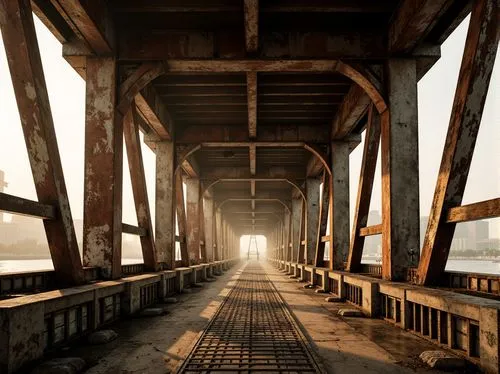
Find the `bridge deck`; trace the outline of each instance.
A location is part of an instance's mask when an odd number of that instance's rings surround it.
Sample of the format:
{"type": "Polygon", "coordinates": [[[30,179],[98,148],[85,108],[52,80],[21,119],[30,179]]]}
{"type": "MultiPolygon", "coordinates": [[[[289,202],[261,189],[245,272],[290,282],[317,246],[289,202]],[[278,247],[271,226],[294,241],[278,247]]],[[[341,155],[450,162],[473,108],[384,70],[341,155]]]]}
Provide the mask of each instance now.
{"type": "Polygon", "coordinates": [[[287,307],[260,264],[255,261],[247,265],[200,339],[184,365],[182,372],[188,373],[229,371],[234,372],[289,372],[312,373],[320,371],[313,359],[307,345],[300,332],[287,307]]]}

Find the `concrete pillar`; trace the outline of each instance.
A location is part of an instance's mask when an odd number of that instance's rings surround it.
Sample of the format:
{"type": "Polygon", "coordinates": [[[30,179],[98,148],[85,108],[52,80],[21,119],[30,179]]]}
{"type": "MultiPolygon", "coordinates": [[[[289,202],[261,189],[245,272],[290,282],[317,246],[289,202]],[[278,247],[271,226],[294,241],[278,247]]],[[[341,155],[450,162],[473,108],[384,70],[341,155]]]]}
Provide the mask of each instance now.
{"type": "Polygon", "coordinates": [[[215,261],[220,261],[222,258],[222,219],[221,210],[217,209],[215,216],[216,227],[215,230],[216,237],[215,256],[215,261]]]}
{"type": "Polygon", "coordinates": [[[155,144],[156,162],[156,190],[155,213],[155,231],[157,258],[158,262],[163,263],[166,268],[170,270],[175,269],[175,189],[174,172],[175,168],[174,159],[174,143],[170,141],[162,141],[155,144]]]}
{"type": "Polygon", "coordinates": [[[305,221],[306,231],[305,264],[313,264],[315,259],[318,237],[320,207],[320,190],[321,180],[317,178],[307,178],[306,183],[307,209],[306,223],[305,221]]]}
{"type": "Polygon", "coordinates": [[[214,261],[214,206],[213,199],[209,198],[203,198],[204,210],[203,209],[204,215],[204,227],[205,235],[204,233],[205,238],[206,262],[210,263],[214,261]]]}
{"type": "Polygon", "coordinates": [[[186,181],[186,240],[188,249],[189,259],[191,264],[200,264],[200,209],[199,205],[200,201],[200,181],[196,178],[188,178],[186,181]]]}
{"type": "Polygon", "coordinates": [[[382,223],[383,227],[382,242],[382,275],[384,279],[397,281],[406,279],[407,267],[418,265],[420,244],[419,239],[419,173],[418,150],[418,118],[416,62],[412,59],[392,59],[387,62],[386,70],[389,110],[381,115],[382,176],[382,223]]]}
{"type": "Polygon", "coordinates": [[[349,204],[349,162],[350,146],[348,142],[332,142],[331,146],[332,164],[332,202],[331,231],[333,250],[333,269],[340,270],[344,270],[344,263],[347,259],[350,241],[350,233],[349,229],[350,221],[349,217],[350,213],[349,204]]]}
{"type": "Polygon", "coordinates": [[[302,199],[292,199],[292,215],[291,220],[292,236],[291,241],[292,245],[291,252],[291,262],[298,262],[300,247],[300,239],[302,219],[302,199]]]}
{"type": "Polygon", "coordinates": [[[117,86],[116,67],[116,61],[111,58],[97,58],[89,57],[87,59],[86,98],[84,193],[83,264],[89,267],[99,267],[104,278],[119,278],[121,274],[122,216],[122,180],[123,158],[123,118],[115,111],[117,86]]]}

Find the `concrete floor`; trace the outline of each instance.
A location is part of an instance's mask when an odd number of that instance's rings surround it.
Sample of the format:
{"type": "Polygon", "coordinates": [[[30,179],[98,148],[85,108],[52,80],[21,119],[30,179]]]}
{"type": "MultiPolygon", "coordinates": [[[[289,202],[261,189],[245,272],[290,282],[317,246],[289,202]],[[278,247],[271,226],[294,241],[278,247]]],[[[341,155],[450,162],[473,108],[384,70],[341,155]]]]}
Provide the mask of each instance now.
{"type": "MultiPolygon", "coordinates": [[[[288,278],[266,263],[265,268],[274,284],[292,311],[306,337],[313,341],[312,348],[327,373],[360,373],[438,373],[428,369],[419,361],[418,356],[423,350],[435,350],[437,347],[414,335],[392,326],[388,323],[381,320],[362,318],[344,318],[336,315],[337,310],[348,305],[341,303],[328,303],[324,301],[325,296],[302,288],[303,284],[288,278]]],[[[178,296],[179,303],[170,305],[168,315],[146,318],[134,318],[122,320],[109,326],[119,334],[119,338],[103,346],[92,346],[81,344],[65,351],[63,355],[83,357],[91,367],[86,373],[93,374],[172,373],[177,371],[184,360],[188,355],[208,322],[214,314],[246,263],[242,262],[211,283],[206,283],[203,288],[193,289],[191,293],[178,296]]]]}

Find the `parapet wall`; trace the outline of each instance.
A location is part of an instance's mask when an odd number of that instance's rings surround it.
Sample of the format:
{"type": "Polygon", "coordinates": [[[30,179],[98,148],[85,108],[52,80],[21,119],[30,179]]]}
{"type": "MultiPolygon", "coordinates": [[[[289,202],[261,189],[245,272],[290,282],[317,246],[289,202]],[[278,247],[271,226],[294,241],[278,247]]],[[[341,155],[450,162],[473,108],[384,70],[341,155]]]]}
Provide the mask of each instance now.
{"type": "MultiPolygon", "coordinates": [[[[25,296],[15,297],[0,301],[0,373],[12,373],[21,369],[33,361],[42,358],[45,352],[59,348],[77,339],[122,317],[136,313],[146,307],[156,303],[165,297],[180,292],[191,284],[205,280],[208,275],[218,274],[232,266],[238,260],[229,260],[158,272],[134,275],[111,281],[95,281],[94,283],[72,288],[54,290],[25,296]]],[[[4,279],[23,279],[17,282],[19,289],[26,285],[26,276],[36,282],[37,277],[42,277],[41,272],[4,276],[4,279]]],[[[13,280],[9,285],[16,286],[13,280]]]]}

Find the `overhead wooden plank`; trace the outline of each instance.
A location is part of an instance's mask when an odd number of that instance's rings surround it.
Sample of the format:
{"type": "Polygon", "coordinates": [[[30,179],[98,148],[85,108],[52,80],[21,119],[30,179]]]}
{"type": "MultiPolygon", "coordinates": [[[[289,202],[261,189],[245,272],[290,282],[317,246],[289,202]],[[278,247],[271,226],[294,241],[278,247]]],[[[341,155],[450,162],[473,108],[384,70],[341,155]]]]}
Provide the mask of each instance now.
{"type": "Polygon", "coordinates": [[[375,225],[364,227],[359,228],[358,236],[363,237],[375,235],[382,234],[382,230],[383,228],[382,224],[378,224],[376,225],[375,225]]]}
{"type": "Polygon", "coordinates": [[[39,202],[26,199],[0,192],[0,211],[21,215],[45,219],[56,219],[56,211],[53,205],[39,203],[39,202]]]}
{"type": "Polygon", "coordinates": [[[446,223],[455,223],[471,221],[483,219],[499,217],[500,215],[500,198],[499,198],[489,200],[471,204],[455,207],[449,209],[446,218],[446,223]]]}
{"type": "Polygon", "coordinates": [[[248,72],[247,75],[247,95],[248,117],[248,133],[250,138],[255,138],[257,135],[257,72],[248,72]]]}
{"type": "Polygon", "coordinates": [[[492,72],[498,47],[498,2],[494,0],[477,0],[474,4],[472,12],[464,51],[447,135],[430,215],[417,275],[417,281],[421,284],[431,284],[437,281],[445,268],[449,253],[455,229],[455,223],[446,223],[448,210],[461,205],[471,163],[492,72]]]}
{"type": "Polygon", "coordinates": [[[368,123],[365,135],[365,140],[358,187],[358,191],[354,216],[348,259],[347,270],[351,272],[358,272],[360,269],[362,255],[364,244],[364,237],[359,235],[360,229],[367,225],[369,211],[372,193],[379,147],[381,130],[380,123],[380,116],[372,105],[369,110],[368,123]]]}
{"type": "Polygon", "coordinates": [[[79,38],[84,41],[97,55],[109,55],[113,53],[113,47],[114,37],[111,22],[107,16],[107,7],[106,2],[98,1],[92,2],[76,0],[50,0],[51,2],[79,38]],[[96,20],[96,16],[99,16],[99,20],[96,20]]]}
{"type": "Polygon", "coordinates": [[[178,233],[179,237],[184,239],[180,241],[181,259],[183,266],[190,266],[189,256],[187,244],[186,229],[186,213],[184,200],[183,181],[182,172],[177,172],[175,176],[176,205],[177,219],[178,233]]]}
{"type": "Polygon", "coordinates": [[[417,45],[421,43],[439,17],[454,1],[448,0],[405,0],[401,2],[389,29],[389,49],[391,53],[407,53],[412,51],[417,45]]]}
{"type": "Polygon", "coordinates": [[[183,144],[216,143],[223,144],[236,143],[247,144],[252,142],[261,143],[273,143],[279,146],[289,144],[290,146],[299,142],[328,144],[330,138],[331,126],[325,121],[325,125],[317,126],[312,126],[309,124],[303,124],[285,123],[277,121],[273,126],[262,126],[259,130],[257,138],[249,138],[247,126],[213,124],[209,126],[205,125],[188,125],[184,127],[182,132],[176,135],[176,144],[183,144]],[[232,142],[227,142],[229,138],[232,142]]]}
{"type": "Polygon", "coordinates": [[[147,235],[141,236],[140,240],[145,270],[149,271],[153,271],[157,270],[157,264],[156,251],[147,190],[146,179],[142,154],[141,144],[139,134],[139,129],[135,120],[138,115],[133,104],[131,109],[124,118],[124,123],[123,128],[129,168],[138,225],[141,228],[146,230],[147,235]]]}
{"type": "Polygon", "coordinates": [[[138,236],[142,239],[144,237],[148,236],[148,232],[145,228],[132,225],[124,223],[122,223],[122,232],[126,234],[129,234],[138,236]]]}
{"type": "MultiPolygon", "coordinates": [[[[255,58],[266,59],[324,59],[336,58],[379,61],[387,57],[386,29],[381,27],[377,29],[356,29],[348,31],[321,31],[313,30],[301,31],[259,30],[258,41],[258,49],[250,55],[255,58]]],[[[187,30],[167,30],[155,33],[134,29],[129,30],[120,30],[118,37],[118,57],[120,61],[172,60],[193,59],[220,59],[224,60],[241,59],[247,57],[245,36],[233,30],[219,30],[215,32],[187,30]]],[[[249,71],[247,68],[239,71],[249,71]]]]}
{"type": "Polygon", "coordinates": [[[258,48],[259,36],[259,0],[244,0],[244,12],[245,34],[245,39],[246,49],[248,53],[256,52],[258,48]]]}
{"type": "Polygon", "coordinates": [[[342,139],[350,134],[356,127],[367,111],[372,101],[363,88],[356,84],[353,84],[348,92],[345,96],[336,114],[332,124],[332,138],[337,140],[342,139]]]}
{"type": "Polygon", "coordinates": [[[296,180],[305,179],[305,173],[304,168],[291,166],[292,167],[278,166],[271,166],[267,168],[259,168],[258,174],[252,175],[247,166],[235,167],[228,166],[226,167],[219,167],[215,166],[209,169],[204,167],[199,179],[206,180],[216,180],[223,179],[244,180],[256,179],[265,180],[281,180],[285,179],[296,180]]]}
{"type": "Polygon", "coordinates": [[[54,206],[58,214],[57,219],[43,221],[56,276],[60,285],[71,285],[83,283],[84,277],[82,265],[61,163],[50,105],[31,8],[29,0],[1,0],[0,5],[0,27],[17,103],[36,191],[40,203],[54,206]]]}
{"type": "Polygon", "coordinates": [[[249,154],[250,170],[250,174],[253,176],[257,175],[256,174],[256,166],[257,162],[256,158],[257,158],[256,152],[257,154],[255,142],[249,145],[249,154]]]}

